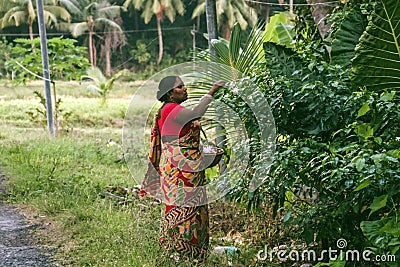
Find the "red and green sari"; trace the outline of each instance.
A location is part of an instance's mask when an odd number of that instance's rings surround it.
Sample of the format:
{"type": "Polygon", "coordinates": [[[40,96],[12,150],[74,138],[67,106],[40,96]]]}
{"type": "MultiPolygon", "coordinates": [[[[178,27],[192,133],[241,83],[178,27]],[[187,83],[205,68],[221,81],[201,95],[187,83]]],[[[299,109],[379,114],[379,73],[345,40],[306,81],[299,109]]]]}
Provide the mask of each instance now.
{"type": "MultiPolygon", "coordinates": [[[[201,128],[199,120],[190,122],[190,127],[187,133],[175,140],[162,143],[162,151],[159,155],[158,168],[157,167],[159,183],[165,208],[162,216],[160,230],[160,243],[162,247],[168,251],[177,253],[181,257],[188,257],[203,260],[207,253],[209,238],[209,223],[207,201],[205,186],[205,173],[202,167],[202,149],[200,141],[200,132],[201,128]]],[[[142,185],[142,192],[146,192],[146,187],[151,189],[154,195],[154,170],[152,178],[147,175],[142,185]]],[[[153,137],[152,142],[151,151],[157,146],[153,137]]],[[[154,162],[150,155],[150,163],[154,162]]],[[[157,156],[153,152],[153,159],[157,156]]]]}

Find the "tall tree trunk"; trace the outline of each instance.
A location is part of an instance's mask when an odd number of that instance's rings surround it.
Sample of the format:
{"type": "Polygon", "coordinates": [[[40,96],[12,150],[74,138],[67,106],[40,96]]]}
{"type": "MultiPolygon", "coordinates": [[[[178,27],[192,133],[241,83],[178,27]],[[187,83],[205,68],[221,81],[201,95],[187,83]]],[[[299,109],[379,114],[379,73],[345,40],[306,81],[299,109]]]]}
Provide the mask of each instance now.
{"type": "Polygon", "coordinates": [[[289,6],[290,5],[289,9],[289,13],[292,14],[293,14],[293,0],[290,0],[289,6]]]}
{"type": "MultiPolygon", "coordinates": [[[[216,0],[206,0],[206,15],[208,35],[208,43],[210,54],[216,56],[216,52],[212,45],[212,40],[218,38],[217,24],[216,7],[216,0]]],[[[223,126],[218,124],[216,127],[216,144],[222,148],[226,148],[226,135],[222,134],[224,130],[223,126]]],[[[223,159],[219,163],[219,170],[221,173],[225,171],[226,165],[223,159]]],[[[214,81],[221,78],[220,77],[212,77],[214,81]]],[[[213,60],[211,57],[211,61],[213,60]]],[[[214,72],[213,75],[214,76],[214,72]]]]}
{"type": "Polygon", "coordinates": [[[266,24],[268,24],[270,20],[270,5],[266,5],[265,10],[265,20],[266,24]]]}
{"type": "Polygon", "coordinates": [[[163,41],[161,25],[162,14],[158,13],[157,16],[157,26],[159,42],[159,56],[157,62],[158,66],[160,64],[163,56],[163,41]]]}
{"type": "Polygon", "coordinates": [[[208,40],[208,44],[209,50],[212,55],[216,55],[216,53],[214,49],[211,44],[212,39],[217,39],[218,35],[217,26],[216,5],[216,1],[214,0],[206,0],[206,20],[207,24],[208,40]]]}
{"type": "Polygon", "coordinates": [[[90,17],[88,19],[88,26],[89,32],[88,41],[89,53],[90,63],[93,68],[95,66],[94,57],[94,53],[93,49],[94,47],[93,42],[94,28],[93,23],[93,19],[94,18],[90,17]]]}
{"type": "MultiPolygon", "coordinates": [[[[29,27],[29,32],[30,40],[32,41],[34,40],[33,27],[33,22],[29,22],[28,29],[29,27]]],[[[33,42],[32,42],[31,46],[32,50],[32,52],[35,52],[35,46],[33,42]]]]}
{"type": "Polygon", "coordinates": [[[231,32],[231,28],[228,23],[227,21],[224,26],[223,38],[229,41],[230,40],[231,32]]]}
{"type": "Polygon", "coordinates": [[[139,19],[138,12],[135,8],[133,11],[134,30],[138,31],[139,29],[139,19]]]}
{"type": "Polygon", "coordinates": [[[106,76],[111,76],[111,37],[109,33],[106,33],[105,40],[105,46],[104,44],[105,53],[106,71],[106,76]]]}
{"type": "Polygon", "coordinates": [[[93,41],[93,64],[95,68],[97,65],[97,51],[96,46],[94,40],[93,41]]]}
{"type": "Polygon", "coordinates": [[[329,6],[325,4],[320,4],[323,3],[329,2],[332,0],[307,0],[307,3],[311,5],[311,10],[314,20],[315,24],[317,25],[319,30],[320,36],[324,39],[326,34],[329,30],[331,26],[331,23],[326,24],[325,21],[330,12],[330,10],[329,6]]]}
{"type": "Polygon", "coordinates": [[[93,32],[91,31],[89,31],[88,42],[90,43],[88,44],[89,50],[89,57],[91,66],[94,67],[93,54],[93,32]]]}

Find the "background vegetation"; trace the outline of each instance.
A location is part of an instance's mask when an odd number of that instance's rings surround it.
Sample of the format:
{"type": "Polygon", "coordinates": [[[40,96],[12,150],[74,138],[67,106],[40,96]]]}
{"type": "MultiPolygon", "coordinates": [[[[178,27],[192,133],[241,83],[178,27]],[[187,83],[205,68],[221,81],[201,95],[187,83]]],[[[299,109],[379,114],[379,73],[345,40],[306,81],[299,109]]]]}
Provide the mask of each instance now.
{"type": "MultiPolygon", "coordinates": [[[[251,79],[269,101],[277,129],[277,151],[266,181],[254,192],[248,192],[249,175],[229,193],[226,202],[211,205],[212,245],[228,244],[238,246],[242,253],[234,256],[213,254],[207,262],[208,266],[227,265],[230,260],[234,266],[270,266],[275,263],[256,261],[257,251],[266,245],[271,248],[281,245],[286,249],[312,248],[318,250],[334,247],[338,239],[345,238],[349,249],[372,250],[376,255],[393,254],[400,260],[399,184],[400,158],[399,102],[400,74],[400,3],[396,0],[359,0],[335,2],[329,1],[297,1],[293,13],[290,6],[268,1],[270,5],[236,1],[217,1],[221,38],[213,43],[217,56],[209,56],[204,36],[205,22],[202,1],[46,1],[49,36],[58,36],[49,40],[52,76],[56,85],[58,138],[49,141],[42,128],[45,124],[44,100],[40,92],[41,83],[34,81],[41,72],[39,46],[35,34],[35,14],[28,7],[35,7],[34,1],[3,1],[0,5],[2,33],[5,37],[1,40],[0,71],[5,84],[0,90],[0,113],[4,130],[0,135],[1,163],[9,177],[7,201],[35,206],[38,212],[55,222],[53,231],[61,234],[51,241],[61,245],[57,255],[61,265],[132,266],[157,266],[162,255],[157,246],[157,224],[159,208],[148,200],[136,200],[133,193],[117,186],[132,186],[132,179],[124,163],[120,146],[122,122],[130,98],[139,84],[127,81],[145,78],[167,66],[195,59],[212,59],[235,68],[251,79]],[[80,80],[85,75],[94,82],[89,87],[80,80]],[[11,83],[25,83],[25,87],[11,87],[11,83]],[[122,72],[126,82],[116,82],[122,72]],[[250,20],[256,12],[258,22],[250,20]],[[20,39],[25,33],[30,39],[20,39]],[[95,99],[98,94],[102,101],[95,99]]],[[[252,144],[250,172],[262,172],[267,168],[259,158],[260,135],[254,115],[248,105],[226,88],[218,97],[238,113],[244,122],[252,144]]],[[[346,262],[339,260],[318,265],[345,266],[385,265],[397,266],[399,262],[346,262]]],[[[145,165],[146,144],[137,144],[137,176],[142,177],[145,165]]],[[[138,121],[145,120],[153,102],[153,96],[144,95],[143,105],[137,109],[138,121]]],[[[277,266],[292,266],[293,262],[276,262],[277,266]]]]}

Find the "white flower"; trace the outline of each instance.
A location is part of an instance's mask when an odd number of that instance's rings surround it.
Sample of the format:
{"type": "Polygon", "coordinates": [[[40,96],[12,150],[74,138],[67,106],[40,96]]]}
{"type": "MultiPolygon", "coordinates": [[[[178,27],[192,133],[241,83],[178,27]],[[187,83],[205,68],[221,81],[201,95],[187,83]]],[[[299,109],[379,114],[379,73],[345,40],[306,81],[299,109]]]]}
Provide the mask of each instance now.
{"type": "Polygon", "coordinates": [[[204,146],[203,148],[203,152],[206,153],[215,153],[215,151],[213,147],[211,146],[204,146]]]}

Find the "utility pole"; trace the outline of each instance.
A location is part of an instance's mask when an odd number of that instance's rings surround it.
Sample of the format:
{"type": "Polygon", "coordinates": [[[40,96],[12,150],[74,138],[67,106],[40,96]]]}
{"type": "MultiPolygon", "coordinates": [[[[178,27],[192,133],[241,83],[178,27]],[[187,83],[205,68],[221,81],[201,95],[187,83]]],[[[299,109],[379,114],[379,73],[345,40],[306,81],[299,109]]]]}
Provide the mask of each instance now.
{"type": "Polygon", "coordinates": [[[46,111],[49,134],[54,137],[55,135],[54,127],[53,112],[51,96],[51,87],[50,83],[51,83],[49,67],[49,63],[47,46],[46,31],[45,23],[44,14],[43,0],[36,0],[38,17],[38,22],[42,57],[43,74],[44,80],[44,84],[46,103],[46,111]]]}
{"type": "Polygon", "coordinates": [[[216,6],[216,1],[214,0],[206,0],[206,18],[207,24],[208,40],[209,50],[211,55],[215,56],[217,54],[216,53],[211,43],[212,39],[217,39],[218,37],[217,27],[216,6]]]}
{"type": "MultiPolygon", "coordinates": [[[[212,45],[212,40],[218,38],[217,24],[216,9],[216,0],[206,0],[206,18],[207,22],[208,40],[209,50],[211,55],[211,63],[213,60],[212,56],[216,56],[216,52],[212,45]]],[[[226,148],[226,135],[222,133],[226,130],[219,124],[217,124],[216,129],[216,142],[218,146],[222,148],[226,148]]],[[[219,163],[219,169],[221,173],[226,170],[226,165],[222,157],[219,163]]],[[[218,79],[220,77],[214,77],[214,81],[218,79]]]]}

